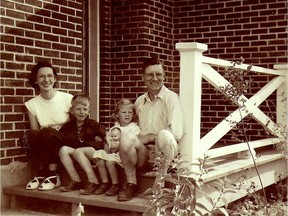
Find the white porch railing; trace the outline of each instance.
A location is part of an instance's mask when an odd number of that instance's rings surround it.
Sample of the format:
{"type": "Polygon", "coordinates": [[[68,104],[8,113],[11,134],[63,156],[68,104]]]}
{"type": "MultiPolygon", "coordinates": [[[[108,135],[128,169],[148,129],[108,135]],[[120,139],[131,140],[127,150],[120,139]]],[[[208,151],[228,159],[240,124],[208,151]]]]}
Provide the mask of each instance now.
{"type": "MultiPolygon", "coordinates": [[[[195,159],[203,156],[207,153],[211,158],[247,150],[248,148],[247,143],[240,143],[223,147],[210,149],[217,142],[238,123],[249,114],[259,123],[269,131],[275,137],[271,138],[258,140],[249,142],[251,147],[256,148],[277,143],[285,139],[283,128],[278,125],[287,126],[287,95],[288,69],[288,65],[278,65],[274,67],[276,69],[266,69],[262,67],[252,66],[251,72],[255,72],[270,75],[275,75],[275,78],[268,82],[265,86],[249,99],[242,94],[238,101],[243,103],[244,107],[237,109],[230,114],[208,133],[204,137],[200,138],[201,115],[201,105],[202,77],[218,90],[223,87],[231,84],[215,70],[211,66],[226,68],[233,65],[230,61],[222,60],[203,56],[202,53],[207,50],[207,45],[198,43],[177,43],[176,46],[180,53],[180,98],[183,108],[185,120],[186,133],[180,143],[180,148],[184,160],[191,162],[195,159]],[[273,122],[269,117],[257,107],[270,96],[276,90],[277,92],[277,106],[276,110],[277,114],[277,123],[273,122]]],[[[236,65],[241,69],[246,70],[249,65],[245,64],[236,65]]]]}

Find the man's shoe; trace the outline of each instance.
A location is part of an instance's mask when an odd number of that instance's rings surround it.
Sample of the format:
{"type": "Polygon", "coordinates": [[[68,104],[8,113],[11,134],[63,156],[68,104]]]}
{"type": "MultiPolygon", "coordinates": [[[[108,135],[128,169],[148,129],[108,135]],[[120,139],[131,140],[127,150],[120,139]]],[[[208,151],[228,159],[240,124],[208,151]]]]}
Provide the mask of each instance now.
{"type": "Polygon", "coordinates": [[[70,182],[67,186],[64,186],[60,187],[60,191],[63,192],[69,192],[75,190],[80,190],[82,187],[82,182],[79,182],[74,181],[70,182]]]}
{"type": "Polygon", "coordinates": [[[98,189],[99,185],[100,184],[93,183],[89,183],[85,188],[80,190],[80,194],[83,195],[92,195],[94,192],[95,191],[98,189]]]}
{"type": "Polygon", "coordinates": [[[110,190],[106,191],[105,195],[110,196],[114,196],[118,194],[119,188],[118,184],[114,184],[108,189],[110,190]]]}
{"type": "Polygon", "coordinates": [[[125,189],[119,193],[118,197],[117,198],[118,201],[128,201],[132,199],[133,197],[137,195],[137,185],[136,185],[132,183],[127,183],[125,189]]]}
{"type": "Polygon", "coordinates": [[[94,191],[95,196],[96,195],[100,195],[103,194],[109,189],[110,185],[109,183],[103,183],[98,189],[94,191]]]}

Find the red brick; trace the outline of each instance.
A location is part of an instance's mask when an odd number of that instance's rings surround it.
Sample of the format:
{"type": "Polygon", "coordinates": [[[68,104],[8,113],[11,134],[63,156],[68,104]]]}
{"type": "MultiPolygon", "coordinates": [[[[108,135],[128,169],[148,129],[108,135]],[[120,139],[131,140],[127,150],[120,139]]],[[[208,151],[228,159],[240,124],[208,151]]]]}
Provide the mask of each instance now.
{"type": "Polygon", "coordinates": [[[34,43],[33,40],[24,38],[16,37],[16,43],[18,44],[30,46],[33,46],[34,43]]]}
{"type": "MultiPolygon", "coordinates": [[[[0,164],[3,165],[7,165],[11,163],[13,161],[12,158],[1,158],[0,161],[1,163],[0,164]]],[[[2,156],[2,152],[1,150],[1,154],[2,156]]]]}
{"type": "Polygon", "coordinates": [[[34,23],[44,23],[44,18],[42,16],[36,15],[28,15],[27,18],[28,21],[32,21],[34,23]]]}
{"type": "Polygon", "coordinates": [[[21,19],[24,20],[25,18],[25,17],[24,13],[23,13],[19,11],[15,11],[8,9],[6,11],[6,16],[17,19],[21,19]]]}
{"type": "Polygon", "coordinates": [[[60,6],[56,4],[54,3],[56,2],[52,2],[55,4],[45,3],[44,4],[45,9],[53,11],[55,11],[59,12],[59,10],[60,6]]]}
{"type": "Polygon", "coordinates": [[[16,95],[32,95],[33,94],[33,90],[31,89],[16,89],[16,95]]]}
{"type": "Polygon", "coordinates": [[[23,4],[19,4],[15,2],[15,6],[17,6],[15,8],[16,10],[25,12],[29,13],[33,13],[33,7],[32,7],[28,5],[23,4]]]}
{"type": "Polygon", "coordinates": [[[53,19],[48,18],[44,18],[44,23],[47,25],[51,26],[60,27],[60,21],[53,19]]]}
{"type": "Polygon", "coordinates": [[[1,7],[6,8],[14,9],[14,3],[10,1],[5,0],[1,0],[0,4],[1,2],[1,7]]]}
{"type": "Polygon", "coordinates": [[[38,31],[42,32],[45,33],[43,32],[51,33],[52,29],[52,27],[44,25],[39,24],[35,24],[35,30],[38,31]]]}
{"type": "Polygon", "coordinates": [[[44,9],[39,9],[41,10],[36,10],[36,14],[42,17],[42,16],[45,17],[51,17],[51,11],[44,9]]]}
{"type": "Polygon", "coordinates": [[[1,24],[4,25],[9,25],[14,26],[14,22],[16,22],[11,18],[5,17],[1,17],[1,24]]]}
{"type": "Polygon", "coordinates": [[[16,148],[14,149],[10,149],[6,150],[6,154],[8,158],[9,157],[19,155],[23,155],[24,153],[24,149],[20,148],[16,148]]]}
{"type": "Polygon", "coordinates": [[[1,95],[15,95],[15,90],[11,88],[3,88],[2,86],[1,91],[1,95]]]}
{"type": "Polygon", "coordinates": [[[22,62],[26,62],[24,63],[28,62],[32,62],[33,61],[33,57],[31,56],[24,55],[18,54],[15,56],[16,61],[22,62]]]}
{"type": "Polygon", "coordinates": [[[2,114],[4,113],[2,112],[12,112],[13,108],[12,105],[0,105],[0,109],[2,114]]]}
{"type": "MultiPolygon", "coordinates": [[[[9,53],[5,53],[1,52],[0,55],[1,60],[8,60],[12,61],[14,59],[14,55],[9,53]]],[[[1,78],[2,76],[2,70],[1,72],[1,78]]]]}
{"type": "Polygon", "coordinates": [[[57,19],[55,20],[67,21],[67,15],[60,13],[56,12],[52,12],[52,18],[57,19]]]}
{"type": "Polygon", "coordinates": [[[24,66],[25,68],[24,64],[18,63],[11,63],[7,62],[6,65],[6,69],[20,70],[24,70],[24,66]]]}
{"type": "Polygon", "coordinates": [[[5,33],[8,34],[13,35],[24,36],[24,30],[22,29],[17,28],[13,27],[6,27],[5,29],[5,33]]]}

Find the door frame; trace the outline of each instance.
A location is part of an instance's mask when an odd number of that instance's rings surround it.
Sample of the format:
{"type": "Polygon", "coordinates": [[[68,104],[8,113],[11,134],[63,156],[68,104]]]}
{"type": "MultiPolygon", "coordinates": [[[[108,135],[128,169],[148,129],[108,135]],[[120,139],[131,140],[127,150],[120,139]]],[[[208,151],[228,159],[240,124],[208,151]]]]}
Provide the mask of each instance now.
{"type": "Polygon", "coordinates": [[[83,51],[82,59],[83,63],[83,86],[82,90],[84,94],[88,95],[90,98],[91,106],[91,110],[90,117],[99,121],[99,102],[100,80],[100,32],[99,9],[100,5],[99,4],[100,0],[84,0],[83,3],[83,33],[82,31],[83,39],[82,43],[83,51]]]}

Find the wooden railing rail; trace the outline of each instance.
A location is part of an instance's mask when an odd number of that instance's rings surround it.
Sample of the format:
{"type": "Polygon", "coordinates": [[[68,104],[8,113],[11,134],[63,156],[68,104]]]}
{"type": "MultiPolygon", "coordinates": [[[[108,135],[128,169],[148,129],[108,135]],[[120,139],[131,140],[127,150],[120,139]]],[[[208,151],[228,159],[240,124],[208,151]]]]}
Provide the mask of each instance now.
{"type": "MultiPolygon", "coordinates": [[[[251,147],[256,148],[277,143],[285,138],[285,131],[278,125],[286,126],[287,118],[287,113],[286,109],[287,105],[287,74],[288,68],[284,66],[275,66],[275,70],[256,66],[252,66],[250,71],[270,75],[275,75],[275,77],[253,96],[249,99],[243,95],[234,103],[244,105],[237,109],[225,118],[215,127],[200,139],[201,113],[201,105],[202,77],[218,90],[226,86],[232,86],[229,82],[211,66],[225,68],[232,66],[233,62],[209,57],[203,56],[203,52],[207,51],[207,45],[199,43],[177,43],[175,48],[179,50],[180,56],[180,98],[183,108],[185,120],[185,129],[186,133],[180,142],[180,147],[184,160],[191,162],[198,157],[203,157],[205,153],[213,157],[223,156],[222,155],[235,153],[246,150],[248,148],[246,143],[241,143],[215,149],[210,148],[217,142],[238,123],[249,114],[259,123],[269,131],[275,138],[257,140],[249,143],[251,147]],[[276,90],[277,92],[277,123],[273,122],[269,117],[257,107],[270,96],[276,90]]],[[[236,67],[242,70],[247,70],[249,64],[237,64],[236,67]]]]}

